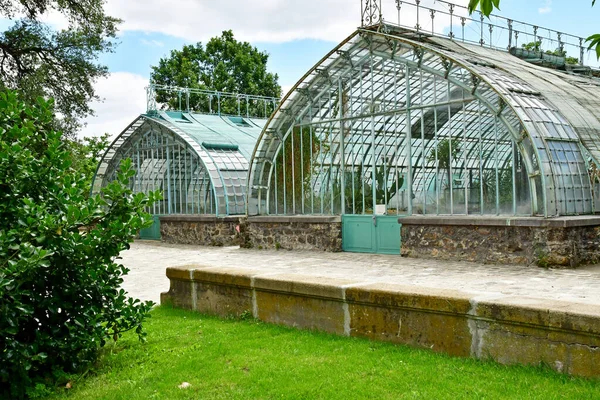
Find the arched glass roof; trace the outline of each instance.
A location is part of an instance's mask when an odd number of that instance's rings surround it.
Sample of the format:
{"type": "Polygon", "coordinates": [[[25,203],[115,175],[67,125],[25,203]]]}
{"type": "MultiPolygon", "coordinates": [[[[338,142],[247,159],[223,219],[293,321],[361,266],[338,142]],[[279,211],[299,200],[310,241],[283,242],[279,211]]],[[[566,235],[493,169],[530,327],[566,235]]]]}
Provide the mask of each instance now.
{"type": "Polygon", "coordinates": [[[249,214],[352,214],[371,213],[380,205],[399,214],[475,214],[552,216],[590,214],[594,205],[589,162],[600,162],[600,123],[593,111],[599,109],[600,85],[597,79],[560,72],[530,64],[504,52],[466,43],[420,34],[389,25],[358,29],[311,69],[288,94],[268,122],[259,139],[251,162],[249,214]]]}
{"type": "Polygon", "coordinates": [[[98,191],[116,176],[121,160],[131,157],[136,174],[132,179],[131,185],[135,192],[162,190],[164,199],[149,210],[152,214],[203,214],[232,215],[245,213],[247,171],[250,154],[265,123],[266,119],[236,116],[214,115],[175,111],[155,111],[138,117],[116,138],[101,160],[94,182],[94,191],[98,191]]]}

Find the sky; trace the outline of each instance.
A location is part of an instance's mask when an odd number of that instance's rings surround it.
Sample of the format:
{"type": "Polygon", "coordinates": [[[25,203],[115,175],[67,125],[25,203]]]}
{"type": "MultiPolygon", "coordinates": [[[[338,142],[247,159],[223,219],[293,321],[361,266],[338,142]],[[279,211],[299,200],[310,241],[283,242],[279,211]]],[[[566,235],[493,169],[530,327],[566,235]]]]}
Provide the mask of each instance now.
{"type": "MultiPolygon", "coordinates": [[[[269,53],[268,70],[277,74],[284,92],[288,90],[317,62],[361,24],[360,0],[147,0],[107,0],[105,9],[107,14],[122,19],[119,36],[119,45],[114,53],[102,55],[99,60],[109,68],[110,76],[95,83],[97,92],[104,101],[91,104],[97,115],[86,119],[87,126],[80,132],[80,136],[97,136],[107,132],[113,137],[118,134],[141,113],[146,112],[146,90],[152,66],[157,65],[160,59],[168,56],[171,50],[180,49],[185,45],[208,41],[212,37],[220,35],[222,31],[231,29],[237,40],[247,41],[260,50],[269,53]]],[[[592,9],[590,0],[500,0],[501,11],[495,13],[511,19],[583,37],[599,32],[600,4],[592,9]]],[[[395,0],[381,0],[384,20],[397,23],[398,17],[395,0]]],[[[415,10],[406,4],[415,0],[404,1],[400,13],[400,24],[413,26],[416,22],[415,10]]],[[[449,32],[449,20],[436,17],[435,32],[449,32]]],[[[436,0],[421,0],[422,5],[442,9],[447,6],[436,0]]],[[[49,15],[47,20],[60,29],[64,22],[59,15],[49,15]]],[[[467,35],[479,35],[477,27],[468,24],[466,28],[467,35]]],[[[421,14],[421,25],[431,30],[431,22],[421,14]]],[[[585,56],[586,63],[598,65],[591,52],[585,56]]],[[[454,3],[465,6],[469,0],[450,0],[454,3]]],[[[544,38],[545,45],[556,48],[556,43],[544,38]]],[[[502,34],[496,31],[496,43],[503,42],[502,34]]],[[[579,57],[578,51],[574,49],[568,55],[579,57]]],[[[9,21],[0,21],[0,28],[6,26],[9,21]]],[[[548,36],[547,31],[540,30],[542,36],[548,36]]]]}

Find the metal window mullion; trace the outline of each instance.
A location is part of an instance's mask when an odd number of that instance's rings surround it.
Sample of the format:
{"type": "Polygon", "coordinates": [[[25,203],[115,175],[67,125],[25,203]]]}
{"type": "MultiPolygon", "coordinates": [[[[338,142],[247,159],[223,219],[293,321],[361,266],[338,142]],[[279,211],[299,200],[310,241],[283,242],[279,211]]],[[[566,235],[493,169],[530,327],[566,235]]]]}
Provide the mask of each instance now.
{"type": "MultiPolygon", "coordinates": [[[[156,140],[157,146],[153,150],[151,155],[153,160],[154,165],[160,164],[159,151],[160,148],[158,138],[156,140]]],[[[156,191],[157,181],[159,178],[160,169],[155,169],[154,175],[153,175],[151,183],[152,187],[152,191],[156,191]]],[[[155,214],[160,213],[160,203],[154,201],[153,205],[153,209],[155,214]]]]}
{"type": "Polygon", "coordinates": [[[179,194],[179,213],[183,213],[183,184],[182,180],[181,159],[181,147],[182,147],[180,143],[178,143],[178,172],[179,194]]]}
{"type": "MultiPolygon", "coordinates": [[[[354,136],[352,133],[352,129],[353,123],[351,123],[349,132],[350,144],[351,175],[352,181],[351,180],[352,190],[352,214],[356,214],[356,209],[355,186],[355,163],[356,165],[354,136]]],[[[349,100],[350,104],[349,105],[350,114],[352,114],[354,107],[353,99],[354,92],[353,79],[349,79],[349,94],[350,92],[349,100]]]]}
{"type": "Polygon", "coordinates": [[[345,151],[344,128],[342,119],[344,110],[343,109],[343,87],[341,77],[338,81],[339,101],[338,99],[339,106],[339,110],[338,114],[339,120],[339,144],[340,164],[339,168],[340,178],[340,208],[340,214],[342,215],[346,214],[345,205],[345,151]]]}
{"type": "Polygon", "coordinates": [[[294,138],[295,134],[294,130],[294,126],[292,126],[291,135],[290,133],[291,139],[291,150],[290,154],[291,160],[291,169],[292,191],[292,214],[296,214],[295,181],[295,161],[294,142],[294,138]]]}
{"type": "Polygon", "coordinates": [[[498,125],[497,123],[498,119],[495,115],[494,122],[494,141],[495,163],[496,187],[496,215],[500,215],[500,202],[499,175],[499,171],[498,148],[498,125]]]}
{"type": "Polygon", "coordinates": [[[207,203],[207,199],[208,189],[206,183],[206,179],[207,171],[201,159],[198,160],[199,164],[200,172],[198,175],[199,183],[199,197],[199,207],[201,203],[203,204],[202,213],[204,214],[208,214],[207,203]]]}
{"type": "MultiPolygon", "coordinates": [[[[364,138],[364,128],[365,124],[364,125],[364,119],[361,125],[361,178],[360,176],[362,191],[361,189],[362,199],[362,210],[361,214],[365,214],[366,210],[365,209],[365,171],[364,167],[365,167],[364,163],[365,159],[364,138]]],[[[360,84],[360,97],[364,104],[364,82],[363,75],[364,65],[361,65],[360,84]]]]}
{"type": "MultiPolygon", "coordinates": [[[[467,164],[467,151],[463,149],[463,160],[462,179],[464,190],[465,215],[468,215],[468,190],[466,181],[467,171],[466,172],[467,164]]],[[[462,91],[462,97],[463,101],[462,110],[462,137],[464,141],[466,137],[467,139],[466,112],[466,107],[465,102],[464,91],[462,91]]]]}
{"type": "MultiPolygon", "coordinates": [[[[426,215],[426,204],[427,198],[425,174],[425,165],[426,161],[425,150],[425,140],[424,136],[425,124],[424,119],[425,111],[421,109],[421,120],[420,118],[421,126],[421,163],[422,185],[422,193],[423,197],[422,204],[422,211],[423,215],[426,215]]],[[[421,68],[420,73],[420,86],[421,106],[423,106],[425,102],[423,96],[423,71],[421,68]]]]}
{"type": "MultiPolygon", "coordinates": [[[[386,138],[387,128],[386,124],[388,118],[382,117],[382,122],[380,134],[382,135],[381,141],[383,149],[382,148],[383,155],[380,159],[382,163],[383,175],[382,180],[384,195],[384,203],[386,211],[387,211],[388,198],[387,197],[388,192],[387,183],[388,178],[387,163],[387,143],[386,138]]],[[[387,83],[385,73],[388,67],[386,66],[384,60],[382,67],[381,82],[382,92],[382,105],[383,103],[382,111],[385,112],[387,111],[385,106],[387,103],[387,91],[386,93],[387,83]]]]}
{"type": "Polygon", "coordinates": [[[184,164],[184,175],[185,195],[185,208],[186,214],[189,214],[189,207],[188,205],[189,201],[188,194],[189,196],[188,190],[187,169],[187,161],[188,153],[187,149],[184,149],[184,157],[185,155],[184,164]]]}
{"type": "Polygon", "coordinates": [[[567,152],[570,152],[570,150],[565,148],[565,143],[560,143],[560,146],[566,160],[566,166],[562,161],[560,168],[562,177],[565,206],[568,214],[569,212],[569,191],[566,186],[566,182],[565,181],[570,179],[571,183],[571,188],[570,192],[573,197],[573,212],[577,214],[577,207],[576,202],[574,196],[574,187],[575,185],[571,168],[570,163],[568,159],[567,152]]]}
{"type": "Polygon", "coordinates": [[[198,165],[199,171],[197,175],[198,187],[198,200],[199,212],[202,214],[207,212],[207,207],[206,200],[207,200],[204,182],[205,182],[205,170],[200,159],[199,158],[198,165]]]}
{"type": "Polygon", "coordinates": [[[319,153],[317,158],[319,165],[319,187],[320,209],[320,214],[324,214],[324,193],[323,188],[324,184],[323,179],[323,169],[324,165],[323,158],[323,152],[322,145],[323,139],[320,135],[319,146],[319,153]]]}
{"type": "MultiPolygon", "coordinates": [[[[394,132],[396,136],[395,139],[395,149],[394,153],[395,159],[394,166],[395,170],[396,192],[395,194],[396,198],[396,215],[400,215],[400,196],[401,188],[399,184],[399,176],[398,165],[400,158],[400,149],[402,141],[401,138],[401,134],[399,131],[400,122],[399,121],[399,114],[395,112],[394,116],[395,120],[395,127],[394,132]]],[[[394,106],[397,110],[398,106],[399,91],[398,76],[399,66],[396,62],[394,70],[394,106]]]]}
{"type": "MultiPolygon", "coordinates": [[[[452,161],[453,157],[452,144],[452,122],[452,118],[451,107],[449,104],[447,109],[448,115],[448,171],[448,180],[449,180],[447,184],[450,192],[450,214],[453,215],[454,213],[453,188],[453,165],[452,161]]],[[[450,86],[451,88],[450,80],[447,83],[447,98],[449,99],[451,95],[450,86]]]]}
{"type": "MultiPolygon", "coordinates": [[[[274,189],[273,187],[274,195],[274,207],[275,215],[278,215],[279,213],[278,200],[279,202],[278,191],[279,184],[278,177],[278,168],[277,155],[275,158],[274,168],[273,166],[274,172],[274,189]]],[[[269,209],[269,204],[267,204],[267,209],[269,209]]]]}
{"type": "Polygon", "coordinates": [[[479,123],[478,130],[479,158],[479,175],[480,197],[480,214],[483,215],[484,213],[484,204],[483,171],[483,140],[482,135],[483,137],[482,119],[483,117],[481,111],[481,102],[479,99],[478,104],[479,117],[478,122],[479,123]]]}
{"type": "Polygon", "coordinates": [[[167,145],[166,149],[167,157],[167,165],[166,169],[167,171],[167,208],[168,214],[172,214],[171,193],[171,181],[170,177],[171,167],[170,153],[169,155],[170,146],[169,140],[167,137],[167,145]]]}
{"type": "Polygon", "coordinates": [[[516,142],[511,138],[512,146],[512,203],[513,215],[517,216],[517,196],[516,175],[516,163],[518,156],[518,150],[516,142]]]}
{"type": "Polygon", "coordinates": [[[406,68],[406,106],[407,108],[405,124],[406,134],[406,153],[408,175],[407,178],[408,194],[407,211],[408,215],[413,215],[413,211],[412,196],[413,190],[412,186],[413,182],[412,175],[412,134],[411,130],[412,126],[411,111],[411,96],[410,73],[410,68],[407,63],[406,68]]]}
{"type": "Polygon", "coordinates": [[[282,187],[283,191],[283,211],[284,215],[287,215],[287,194],[286,181],[287,183],[286,176],[286,156],[285,139],[282,139],[282,154],[283,152],[282,158],[283,164],[282,162],[283,174],[283,183],[282,187]]]}
{"type": "Polygon", "coordinates": [[[191,165],[190,174],[190,178],[191,200],[191,213],[193,214],[197,214],[199,213],[195,203],[196,199],[197,180],[196,179],[196,170],[195,166],[196,158],[192,154],[190,161],[191,165]]]}
{"type": "Polygon", "coordinates": [[[200,174],[202,171],[200,165],[199,157],[195,155],[195,161],[196,165],[195,172],[196,170],[195,177],[195,183],[194,185],[195,191],[194,193],[198,192],[198,196],[196,198],[196,208],[195,213],[200,214],[201,214],[201,196],[199,184],[199,180],[200,174]]]}
{"type": "Polygon", "coordinates": [[[300,169],[301,177],[301,183],[300,187],[301,191],[301,214],[305,214],[305,204],[304,181],[304,155],[305,153],[303,137],[303,126],[301,125],[299,126],[300,132],[300,161],[301,165],[300,169]]]}
{"type": "MultiPolygon", "coordinates": [[[[439,204],[440,197],[439,180],[439,168],[438,149],[439,139],[437,106],[434,109],[434,146],[435,160],[435,185],[436,207],[436,215],[440,215],[439,204]]],[[[436,76],[434,76],[434,98],[436,103],[438,98],[437,89],[437,82],[438,80],[436,76]]]]}
{"type": "MultiPolygon", "coordinates": [[[[330,208],[331,214],[334,214],[334,203],[333,176],[334,178],[333,167],[334,160],[333,153],[333,122],[330,121],[328,131],[329,129],[329,156],[330,160],[329,177],[330,202],[330,208]]],[[[329,110],[330,116],[333,112],[333,107],[331,91],[330,90],[329,97],[329,110]]]]}
{"type": "Polygon", "coordinates": [[[193,155],[191,159],[191,171],[190,184],[192,188],[192,214],[199,214],[199,198],[196,197],[197,187],[198,180],[197,179],[198,174],[197,173],[197,158],[193,155]],[[198,203],[195,201],[198,200],[198,203]]]}
{"type": "MultiPolygon", "coordinates": [[[[586,171],[582,171],[580,167],[582,164],[577,158],[577,154],[572,150],[572,154],[574,158],[574,162],[577,170],[577,175],[579,179],[581,191],[581,213],[585,213],[586,211],[584,199],[586,198],[585,183],[584,181],[586,174],[589,178],[589,173],[586,171]]],[[[593,212],[593,183],[590,178],[590,184],[591,184],[590,188],[592,189],[591,209],[593,212]]],[[[579,154],[582,156],[583,158],[583,154],[579,154]]],[[[577,211],[577,206],[576,209],[577,211]]]]}
{"type": "MultiPolygon", "coordinates": [[[[310,187],[311,203],[311,214],[314,214],[314,189],[313,184],[314,184],[313,180],[314,166],[313,151],[314,147],[313,140],[313,129],[312,124],[309,128],[310,156],[310,169],[311,183],[310,187]]],[[[312,106],[311,104],[309,115],[310,122],[312,122],[312,106]]]]}
{"type": "MultiPolygon", "coordinates": [[[[161,169],[161,173],[159,178],[160,180],[161,189],[163,200],[166,195],[165,186],[165,174],[167,166],[168,165],[164,153],[164,142],[165,140],[161,135],[160,140],[160,146],[157,150],[157,158],[159,158],[164,169],[165,170],[161,169]],[[160,155],[159,153],[160,150],[160,155]]],[[[159,213],[166,214],[165,204],[164,200],[159,202],[158,209],[159,213]]]]}
{"type": "MultiPolygon", "coordinates": [[[[139,142],[136,142],[135,146],[136,150],[136,171],[135,180],[137,184],[138,189],[138,193],[143,191],[142,186],[142,180],[140,174],[141,170],[140,165],[140,155],[139,142]]],[[[134,186],[135,188],[135,183],[134,186]]]]}
{"type": "Polygon", "coordinates": [[[375,218],[376,202],[377,204],[376,195],[376,153],[375,122],[375,118],[374,114],[375,110],[374,75],[374,58],[371,52],[370,61],[370,85],[371,91],[370,95],[371,129],[371,144],[370,142],[372,156],[371,167],[372,168],[371,175],[372,185],[371,183],[372,201],[372,213],[375,218]]]}
{"type": "MultiPolygon", "coordinates": [[[[583,175],[579,167],[580,164],[577,160],[576,154],[571,146],[567,149],[574,161],[569,161],[569,157],[567,157],[568,168],[570,176],[571,176],[572,188],[571,192],[573,196],[574,208],[576,214],[580,214],[585,212],[584,203],[585,193],[583,188],[585,183],[581,180],[583,175]],[[576,183],[575,176],[577,174],[579,182],[582,196],[580,201],[581,209],[578,208],[578,202],[575,196],[575,187],[576,183]]],[[[570,146],[573,143],[569,143],[570,146]]]]}

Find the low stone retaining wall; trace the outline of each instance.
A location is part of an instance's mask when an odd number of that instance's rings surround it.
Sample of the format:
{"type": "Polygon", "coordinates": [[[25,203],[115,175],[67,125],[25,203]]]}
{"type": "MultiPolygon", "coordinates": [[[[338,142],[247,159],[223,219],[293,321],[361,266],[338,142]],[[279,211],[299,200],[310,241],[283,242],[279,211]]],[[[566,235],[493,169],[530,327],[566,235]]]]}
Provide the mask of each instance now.
{"type": "Polygon", "coordinates": [[[191,244],[207,246],[234,246],[240,244],[240,239],[238,231],[236,228],[240,223],[240,216],[235,216],[219,217],[208,215],[169,215],[160,217],[160,226],[161,240],[168,243],[187,244],[191,244]]]}
{"type": "Polygon", "coordinates": [[[342,250],[342,239],[341,218],[337,216],[258,216],[245,219],[240,226],[242,239],[241,246],[246,248],[269,249],[310,250],[331,251],[336,252],[342,250]]]}
{"type": "Polygon", "coordinates": [[[248,218],[237,216],[219,217],[208,215],[169,215],[160,217],[160,230],[162,241],[169,243],[202,245],[207,246],[230,246],[239,245],[246,248],[269,249],[307,250],[331,251],[336,252],[342,250],[341,233],[341,217],[333,216],[261,216],[248,218]]]}
{"type": "Polygon", "coordinates": [[[222,268],[191,266],[187,268],[167,268],[167,275],[171,284],[169,292],[161,294],[161,303],[223,316],[236,315],[251,311],[254,317],[264,321],[307,329],[315,329],[348,336],[357,336],[427,348],[452,355],[495,360],[504,364],[515,363],[537,365],[544,363],[561,372],[583,376],[600,376],[600,312],[595,306],[529,298],[499,297],[480,298],[463,292],[388,284],[372,284],[351,280],[344,280],[287,274],[265,275],[246,269],[222,268]]]}
{"type": "Polygon", "coordinates": [[[416,216],[400,218],[402,244],[401,253],[405,256],[419,258],[431,258],[449,260],[534,265],[545,267],[555,267],[572,268],[580,265],[600,262],[600,217],[572,217],[545,219],[541,218],[459,217],[440,217],[416,216]]]}

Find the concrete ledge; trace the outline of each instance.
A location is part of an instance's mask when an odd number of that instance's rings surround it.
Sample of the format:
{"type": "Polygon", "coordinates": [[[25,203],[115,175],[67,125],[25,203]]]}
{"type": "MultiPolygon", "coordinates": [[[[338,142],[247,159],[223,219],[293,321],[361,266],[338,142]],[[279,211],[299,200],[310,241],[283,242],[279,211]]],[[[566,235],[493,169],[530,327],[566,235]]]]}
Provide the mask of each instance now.
{"type": "Polygon", "coordinates": [[[343,300],[344,298],[344,291],[342,285],[355,283],[352,281],[344,281],[327,278],[311,276],[304,276],[293,274],[283,274],[279,275],[270,275],[267,277],[256,276],[254,280],[254,288],[263,291],[289,293],[309,297],[343,300]]]}
{"type": "Polygon", "coordinates": [[[461,226],[506,226],[529,227],[564,228],[573,227],[600,226],[600,217],[594,216],[582,216],[551,218],[531,217],[507,217],[485,216],[412,216],[408,217],[401,217],[397,220],[404,225],[438,225],[461,226]]]}
{"type": "Polygon", "coordinates": [[[251,223],[314,223],[316,224],[321,223],[341,223],[341,216],[330,216],[308,215],[295,215],[293,216],[256,216],[248,217],[248,222],[251,223]]]}
{"type": "Polygon", "coordinates": [[[459,291],[434,289],[382,283],[368,283],[355,280],[324,278],[291,274],[263,274],[249,269],[231,268],[214,268],[193,265],[166,269],[171,285],[169,292],[161,294],[161,301],[180,307],[223,316],[251,311],[254,316],[264,321],[309,329],[315,329],[348,336],[358,336],[427,348],[452,355],[494,360],[506,364],[547,364],[561,372],[583,376],[600,376],[600,311],[595,307],[583,304],[498,295],[483,298],[459,291]]]}
{"type": "Polygon", "coordinates": [[[240,217],[244,216],[226,216],[218,217],[214,215],[201,215],[177,214],[173,214],[159,217],[161,223],[164,222],[191,222],[212,223],[223,222],[239,222],[240,217]]]}
{"type": "Polygon", "coordinates": [[[418,309],[424,311],[433,311],[441,313],[458,313],[465,314],[471,309],[470,297],[459,291],[426,288],[393,284],[388,284],[376,283],[378,284],[361,285],[346,289],[346,299],[350,302],[357,304],[366,304],[389,308],[397,308],[418,309]]]}

